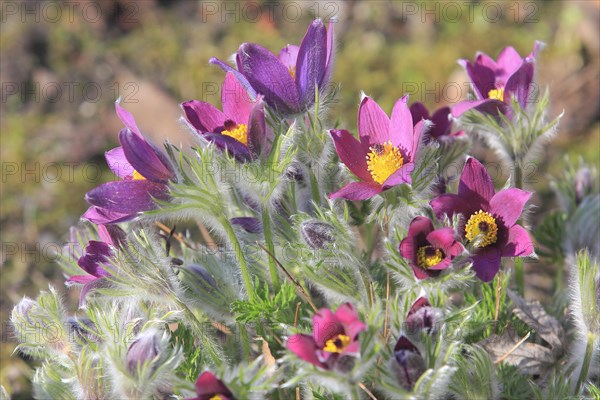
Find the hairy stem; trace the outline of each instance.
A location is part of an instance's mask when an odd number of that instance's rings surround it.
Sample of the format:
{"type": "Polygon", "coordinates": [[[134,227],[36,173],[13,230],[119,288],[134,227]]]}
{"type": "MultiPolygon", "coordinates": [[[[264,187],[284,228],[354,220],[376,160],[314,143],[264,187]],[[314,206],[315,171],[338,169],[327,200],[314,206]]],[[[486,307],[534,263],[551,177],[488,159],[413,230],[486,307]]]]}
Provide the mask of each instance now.
{"type": "Polygon", "coordinates": [[[584,382],[587,378],[590,366],[593,353],[594,334],[588,331],[587,340],[586,350],[580,372],[576,385],[576,393],[579,393],[580,389],[584,382]]]}
{"type": "MultiPolygon", "coordinates": [[[[271,254],[275,254],[274,247],[272,230],[271,221],[269,210],[265,204],[263,204],[262,209],[262,222],[265,242],[268,250],[271,254]]],[[[278,291],[280,286],[279,276],[276,263],[273,257],[267,257],[269,266],[270,276],[275,290],[278,291]]]]}
{"type": "Polygon", "coordinates": [[[222,224],[233,247],[237,257],[239,264],[243,280],[249,299],[253,299],[255,295],[252,281],[250,275],[246,260],[242,249],[238,239],[229,220],[225,219],[222,220],[222,224]]]}

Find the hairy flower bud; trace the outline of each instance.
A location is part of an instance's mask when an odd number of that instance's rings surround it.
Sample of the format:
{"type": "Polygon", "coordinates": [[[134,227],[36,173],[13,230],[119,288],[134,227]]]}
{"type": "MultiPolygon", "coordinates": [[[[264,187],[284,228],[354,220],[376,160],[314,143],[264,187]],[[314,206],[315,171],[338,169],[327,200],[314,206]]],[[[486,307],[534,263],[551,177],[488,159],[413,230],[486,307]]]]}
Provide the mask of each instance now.
{"type": "Polygon", "coordinates": [[[428,334],[433,334],[437,332],[437,325],[443,316],[443,311],[432,306],[426,298],[421,297],[415,301],[408,314],[405,323],[407,331],[412,334],[421,332],[422,331],[428,334]]]}
{"type": "Polygon", "coordinates": [[[306,221],[301,224],[301,232],[304,239],[311,248],[315,249],[323,249],[329,244],[335,242],[334,233],[334,228],[329,224],[322,222],[312,220],[314,221],[306,221]]]}
{"type": "Polygon", "coordinates": [[[576,204],[580,204],[583,199],[590,191],[592,183],[592,178],[590,169],[584,166],[577,171],[575,177],[575,196],[576,204]]]}
{"type": "Polygon", "coordinates": [[[160,337],[161,333],[155,329],[150,329],[138,334],[135,340],[129,347],[127,351],[126,360],[127,367],[130,372],[134,373],[146,363],[153,363],[157,359],[161,352],[160,345],[160,337]]]}
{"type": "Polygon", "coordinates": [[[416,382],[426,369],[424,360],[419,351],[405,336],[401,336],[398,341],[394,349],[394,354],[391,366],[396,373],[396,375],[401,386],[407,390],[411,390],[416,382]]]}
{"type": "Polygon", "coordinates": [[[197,264],[190,264],[187,269],[192,272],[200,281],[203,286],[207,285],[217,290],[217,284],[213,277],[209,273],[205,268],[197,264]]]}
{"type": "Polygon", "coordinates": [[[37,303],[33,300],[25,296],[14,308],[12,311],[12,318],[13,322],[22,321],[32,325],[34,324],[31,314],[32,308],[37,307],[37,303]]]}

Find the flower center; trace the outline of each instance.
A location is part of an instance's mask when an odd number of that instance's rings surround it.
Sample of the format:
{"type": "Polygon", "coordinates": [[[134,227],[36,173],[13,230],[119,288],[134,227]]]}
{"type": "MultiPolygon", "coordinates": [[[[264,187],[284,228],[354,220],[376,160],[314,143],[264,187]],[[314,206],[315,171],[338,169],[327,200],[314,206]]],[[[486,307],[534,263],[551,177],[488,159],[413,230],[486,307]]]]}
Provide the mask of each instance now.
{"type": "Polygon", "coordinates": [[[431,268],[439,263],[443,260],[443,252],[439,249],[435,249],[430,245],[419,247],[417,254],[417,265],[422,268],[425,269],[431,268]]]}
{"type": "Polygon", "coordinates": [[[133,180],[144,180],[147,179],[136,170],[134,170],[133,173],[133,180]]]}
{"type": "Polygon", "coordinates": [[[223,400],[223,397],[219,394],[217,394],[213,396],[208,400],[223,400]]]}
{"type": "Polygon", "coordinates": [[[294,66],[289,66],[288,69],[288,71],[292,78],[293,79],[295,80],[296,72],[296,67],[294,66]]]}
{"type": "Polygon", "coordinates": [[[367,162],[367,168],[375,182],[382,184],[386,181],[388,177],[402,167],[404,161],[399,149],[391,144],[391,140],[381,144],[377,144],[370,148],[370,153],[366,156],[367,162]]]}
{"type": "Polygon", "coordinates": [[[477,240],[474,244],[475,247],[485,247],[496,242],[497,238],[498,229],[495,218],[490,213],[480,210],[471,215],[465,227],[465,235],[468,240],[472,242],[477,240]]]}
{"type": "Polygon", "coordinates": [[[241,124],[229,123],[231,124],[226,123],[225,126],[226,130],[222,131],[221,134],[227,136],[231,137],[235,139],[246,146],[248,145],[248,128],[246,124],[241,124]]]}
{"type": "Polygon", "coordinates": [[[349,345],[351,341],[349,336],[341,334],[334,337],[326,342],[323,351],[331,353],[342,353],[345,348],[349,345]]]}
{"type": "Polygon", "coordinates": [[[505,88],[501,87],[497,89],[493,89],[488,92],[488,97],[491,99],[499,100],[500,101],[504,101],[504,89],[505,88]]]}

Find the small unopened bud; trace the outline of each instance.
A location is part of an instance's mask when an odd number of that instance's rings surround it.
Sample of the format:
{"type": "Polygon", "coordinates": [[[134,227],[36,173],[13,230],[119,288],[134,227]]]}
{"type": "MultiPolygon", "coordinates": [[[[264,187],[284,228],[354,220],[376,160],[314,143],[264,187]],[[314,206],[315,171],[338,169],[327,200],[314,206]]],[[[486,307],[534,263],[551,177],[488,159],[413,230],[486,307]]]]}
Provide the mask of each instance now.
{"type": "Polygon", "coordinates": [[[207,285],[217,290],[217,283],[207,270],[203,267],[197,264],[189,264],[188,268],[200,281],[203,286],[207,285]]]}
{"type": "Polygon", "coordinates": [[[19,321],[24,321],[32,325],[34,324],[32,317],[31,312],[36,306],[37,308],[37,303],[33,300],[25,296],[12,310],[12,321],[15,323],[19,321]]]}
{"type": "Polygon", "coordinates": [[[84,341],[99,342],[101,339],[94,333],[96,329],[95,324],[88,318],[79,318],[71,317],[66,320],[69,325],[70,338],[77,338],[84,341]]]}
{"type": "Polygon", "coordinates": [[[434,334],[437,330],[437,325],[443,316],[442,310],[432,307],[426,298],[420,297],[412,306],[408,314],[405,322],[406,328],[409,333],[418,333],[422,331],[428,334],[434,334]]]}
{"type": "Polygon", "coordinates": [[[160,337],[161,333],[155,329],[149,329],[139,334],[133,343],[128,348],[126,356],[126,361],[127,367],[131,373],[136,373],[141,366],[147,363],[153,363],[158,357],[160,353],[160,337]]]}
{"type": "Polygon", "coordinates": [[[425,363],[418,349],[405,336],[401,336],[398,341],[394,349],[394,356],[391,362],[391,367],[396,373],[396,375],[401,386],[407,390],[412,390],[413,386],[425,370],[425,363]]]}
{"type": "Polygon", "coordinates": [[[262,225],[260,221],[256,218],[250,217],[237,217],[230,219],[230,222],[235,225],[239,226],[249,233],[262,233],[262,225]]]}
{"type": "Polygon", "coordinates": [[[592,181],[591,173],[590,169],[586,167],[582,167],[576,172],[575,179],[575,190],[576,204],[580,204],[584,197],[590,192],[592,181]]]}
{"type": "Polygon", "coordinates": [[[306,221],[301,224],[301,232],[304,239],[311,248],[316,249],[322,249],[335,241],[334,232],[334,228],[330,225],[326,223],[318,221],[306,221]]]}

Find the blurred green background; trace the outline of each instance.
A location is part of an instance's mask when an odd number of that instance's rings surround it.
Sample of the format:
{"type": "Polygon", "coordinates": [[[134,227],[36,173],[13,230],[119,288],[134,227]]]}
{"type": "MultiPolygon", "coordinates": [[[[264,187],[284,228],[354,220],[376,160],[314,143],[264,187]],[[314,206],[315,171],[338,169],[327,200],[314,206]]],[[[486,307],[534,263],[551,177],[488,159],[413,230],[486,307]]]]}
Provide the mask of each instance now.
{"type": "Polygon", "coordinates": [[[600,145],[599,107],[600,85],[599,33],[600,1],[442,1],[250,1],[246,2],[129,0],[95,2],[82,0],[66,2],[1,1],[0,72],[2,91],[0,114],[2,178],[1,207],[2,261],[0,277],[2,338],[0,383],[16,398],[30,397],[31,362],[11,353],[15,346],[8,323],[11,307],[25,295],[33,297],[50,283],[70,298],[69,307],[75,312],[78,290],[67,291],[59,267],[53,263],[55,254],[68,239],[68,229],[87,208],[83,195],[88,189],[113,178],[104,165],[103,152],[115,146],[120,124],[113,111],[113,101],[121,95],[124,106],[133,112],[142,130],[159,143],[166,138],[175,143],[190,143],[190,137],[179,121],[179,102],[195,98],[220,105],[219,86],[224,73],[207,62],[212,55],[226,60],[243,41],[258,42],[276,52],[287,43],[299,44],[311,19],[318,16],[326,20],[336,15],[337,56],[334,80],[342,87],[337,101],[330,109],[330,119],[354,131],[361,90],[372,96],[389,112],[394,101],[406,92],[432,107],[455,102],[464,94],[467,77],[455,61],[460,58],[472,59],[478,49],[494,57],[504,46],[513,45],[522,55],[529,54],[536,39],[548,44],[538,61],[538,83],[543,87],[550,85],[552,92],[551,117],[565,110],[558,138],[548,149],[532,177],[530,189],[536,190],[537,216],[556,206],[548,192],[547,174],[560,172],[563,154],[580,157],[598,166],[600,145]]]}

